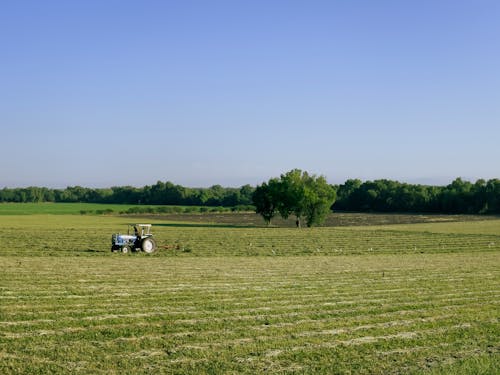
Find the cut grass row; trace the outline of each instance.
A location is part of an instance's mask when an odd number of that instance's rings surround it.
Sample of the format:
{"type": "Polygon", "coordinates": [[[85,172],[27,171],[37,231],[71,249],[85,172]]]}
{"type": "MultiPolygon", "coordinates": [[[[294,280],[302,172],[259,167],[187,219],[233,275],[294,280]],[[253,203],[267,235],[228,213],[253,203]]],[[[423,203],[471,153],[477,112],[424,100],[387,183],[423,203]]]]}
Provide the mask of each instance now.
{"type": "Polygon", "coordinates": [[[333,257],[211,257],[207,258],[107,257],[101,258],[3,256],[0,278],[0,373],[241,373],[403,373],[442,372],[459,369],[465,373],[494,373],[498,367],[500,350],[498,318],[500,281],[498,252],[473,253],[464,252],[449,254],[372,255],[333,257]]]}

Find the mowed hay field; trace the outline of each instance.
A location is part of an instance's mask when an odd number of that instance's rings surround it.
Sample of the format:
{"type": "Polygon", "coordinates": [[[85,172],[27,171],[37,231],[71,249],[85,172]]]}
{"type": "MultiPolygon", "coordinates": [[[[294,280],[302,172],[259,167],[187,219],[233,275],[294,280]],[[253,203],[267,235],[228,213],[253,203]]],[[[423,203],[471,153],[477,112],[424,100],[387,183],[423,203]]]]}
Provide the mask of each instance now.
{"type": "Polygon", "coordinates": [[[3,247],[0,251],[0,373],[180,373],[265,373],[386,374],[430,373],[496,374],[500,365],[499,297],[500,293],[500,220],[367,226],[349,226],[306,229],[284,228],[234,227],[228,224],[151,220],[158,244],[168,247],[151,256],[143,254],[113,254],[109,251],[111,233],[126,230],[126,223],[137,219],[108,216],[46,215],[0,216],[0,233],[3,247]]]}

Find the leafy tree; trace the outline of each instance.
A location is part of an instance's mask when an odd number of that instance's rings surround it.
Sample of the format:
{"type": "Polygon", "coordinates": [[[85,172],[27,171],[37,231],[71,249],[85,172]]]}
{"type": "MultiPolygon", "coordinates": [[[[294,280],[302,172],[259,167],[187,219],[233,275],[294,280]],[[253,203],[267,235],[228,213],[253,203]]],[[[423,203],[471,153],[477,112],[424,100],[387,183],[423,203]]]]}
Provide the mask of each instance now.
{"type": "Polygon", "coordinates": [[[219,206],[224,198],[225,190],[222,186],[217,184],[212,186],[207,190],[209,197],[206,203],[207,203],[208,206],[219,206]]]}
{"type": "Polygon", "coordinates": [[[276,214],[278,210],[278,195],[279,181],[276,179],[271,179],[268,183],[264,183],[256,188],[252,196],[252,200],[255,207],[255,211],[263,217],[268,226],[273,218],[276,214]]]}
{"type": "Polygon", "coordinates": [[[362,185],[362,181],[358,179],[348,179],[345,183],[339,186],[337,190],[337,199],[335,203],[334,208],[342,210],[347,210],[352,209],[353,203],[352,205],[351,199],[353,192],[357,190],[362,185]]]}
{"type": "Polygon", "coordinates": [[[308,177],[307,171],[303,173],[300,169],[294,169],[281,176],[278,187],[279,195],[277,198],[277,204],[280,215],[286,220],[293,213],[296,217],[298,225],[300,227],[300,222],[305,210],[305,200],[306,196],[305,185],[305,181],[308,177]]]}
{"type": "Polygon", "coordinates": [[[322,224],[330,212],[336,197],[336,192],[331,185],[327,183],[326,179],[322,176],[317,177],[313,176],[308,176],[305,172],[304,179],[305,186],[304,189],[303,209],[306,221],[306,225],[309,227],[316,225],[322,224]]]}
{"type": "Polygon", "coordinates": [[[249,184],[245,184],[247,185],[244,185],[239,189],[240,197],[239,205],[251,205],[252,203],[252,196],[255,189],[251,186],[249,184]]]}
{"type": "Polygon", "coordinates": [[[119,187],[112,187],[113,195],[112,203],[125,204],[138,204],[141,198],[141,191],[137,188],[130,186],[123,186],[119,187]]]}
{"type": "Polygon", "coordinates": [[[237,206],[241,199],[241,197],[239,189],[227,189],[220,203],[220,205],[228,207],[232,207],[237,206]]]}
{"type": "Polygon", "coordinates": [[[282,175],[279,180],[275,178],[257,187],[254,194],[254,204],[256,207],[256,212],[262,215],[268,224],[277,212],[285,219],[294,214],[297,220],[297,225],[300,226],[302,218],[305,218],[307,226],[311,226],[321,224],[329,213],[336,196],[334,188],[328,184],[323,176],[318,177],[314,175],[311,175],[298,169],[294,169],[282,175]]]}
{"type": "Polygon", "coordinates": [[[486,204],[485,202],[487,213],[500,213],[500,179],[490,179],[486,184],[485,188],[486,204]]]}

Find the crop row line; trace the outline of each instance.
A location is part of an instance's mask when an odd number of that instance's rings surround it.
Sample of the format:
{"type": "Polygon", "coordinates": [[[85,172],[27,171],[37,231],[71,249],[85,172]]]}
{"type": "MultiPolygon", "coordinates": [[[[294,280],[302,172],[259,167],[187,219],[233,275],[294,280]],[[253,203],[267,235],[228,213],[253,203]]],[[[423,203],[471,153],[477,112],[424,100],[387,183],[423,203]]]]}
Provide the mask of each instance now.
{"type": "MultiPolygon", "coordinates": [[[[166,307],[154,307],[154,314],[200,314],[199,308],[209,301],[223,307],[222,314],[228,311],[232,313],[264,311],[277,308],[293,310],[300,309],[308,309],[314,306],[367,306],[382,305],[388,302],[401,304],[405,303],[414,304],[420,302],[431,302],[437,300],[441,302],[485,300],[499,300],[498,288],[489,290],[477,291],[460,291],[456,293],[421,293],[404,296],[402,300],[395,300],[392,295],[386,298],[364,298],[361,293],[357,299],[352,296],[346,296],[336,301],[332,301],[332,297],[323,293],[309,294],[305,296],[297,295],[293,293],[270,297],[262,297],[260,301],[254,301],[253,297],[248,297],[248,301],[255,302],[254,307],[244,304],[241,297],[236,297],[228,299],[204,300],[197,299],[194,305],[193,300],[189,301],[189,305],[185,306],[180,310],[171,310],[172,303],[166,307]],[[230,308],[235,305],[230,306],[230,302],[235,302],[246,307],[240,309],[230,308]],[[307,298],[308,304],[297,303],[307,298]],[[266,301],[269,305],[261,305],[266,301]],[[409,299],[412,302],[404,302],[409,299]]],[[[134,317],[147,316],[143,313],[136,313],[132,311],[144,311],[144,306],[151,306],[147,303],[149,299],[136,299],[131,303],[121,303],[111,302],[107,299],[101,299],[107,303],[103,305],[93,301],[94,309],[84,309],[84,313],[106,311],[112,307],[114,311],[119,311],[123,307],[127,307],[126,312],[121,313],[121,317],[139,314],[134,317]]],[[[66,314],[74,315],[79,312],[65,305],[64,310],[56,311],[52,309],[42,310],[43,305],[37,305],[36,314],[40,316],[46,314],[62,316],[66,314]]],[[[10,315],[18,316],[21,309],[16,305],[10,305],[2,310],[5,316],[9,315],[9,310],[13,311],[10,315]]],[[[16,323],[11,321],[0,321],[0,325],[16,323]]],[[[85,307],[86,305],[80,303],[77,307],[85,307]]],[[[377,296],[376,293],[370,293],[372,297],[377,296]]],[[[77,319],[90,319],[84,316],[77,319]]],[[[151,299],[151,301],[158,301],[158,299],[151,299]]],[[[177,300],[176,307],[180,307],[177,300]]],[[[33,305],[27,307],[32,309],[33,305]]]]}
{"type": "MultiPolygon", "coordinates": [[[[375,311],[369,308],[352,310],[347,309],[330,311],[317,311],[309,312],[305,315],[297,311],[277,313],[271,310],[268,314],[259,314],[235,316],[213,317],[194,319],[170,319],[162,323],[167,323],[172,327],[178,326],[183,328],[187,325],[213,324],[218,323],[226,324],[230,322],[240,322],[244,321],[253,322],[258,321],[267,322],[275,320],[289,319],[293,319],[295,326],[295,322],[305,322],[300,317],[321,314],[320,316],[325,315],[336,314],[327,318],[306,319],[308,321],[315,322],[332,321],[339,318],[345,314],[349,316],[355,313],[355,316],[360,317],[364,313],[366,319],[373,319],[379,316],[387,316],[387,311],[375,311]]],[[[12,332],[2,331],[3,337],[15,338],[30,337],[60,333],[76,332],[94,330],[100,330],[104,327],[113,328],[119,328],[121,323],[106,325],[67,327],[56,330],[41,329],[37,330],[32,329],[28,332],[12,332]]],[[[100,317],[97,321],[128,318],[147,317],[156,316],[160,317],[164,314],[149,314],[126,315],[122,316],[118,315],[113,315],[100,317]]],[[[409,312],[422,314],[429,310],[428,308],[414,308],[410,310],[399,309],[389,313],[389,316],[400,315],[405,312],[409,312]]],[[[73,321],[81,323],[82,320],[89,320],[96,321],[94,317],[89,319],[69,318],[58,319],[57,323],[73,321]]],[[[142,326],[153,325],[153,322],[130,322],[126,324],[130,329],[133,325],[142,326]]],[[[448,312],[463,305],[446,305],[444,310],[448,312]]],[[[431,305],[433,311],[440,311],[436,306],[431,305]]],[[[280,322],[282,326],[291,324],[280,322]]],[[[267,323],[266,326],[270,326],[274,323],[267,323]]],[[[475,306],[481,305],[479,300],[475,306]]],[[[43,323],[47,323],[44,319],[43,323]]]]}

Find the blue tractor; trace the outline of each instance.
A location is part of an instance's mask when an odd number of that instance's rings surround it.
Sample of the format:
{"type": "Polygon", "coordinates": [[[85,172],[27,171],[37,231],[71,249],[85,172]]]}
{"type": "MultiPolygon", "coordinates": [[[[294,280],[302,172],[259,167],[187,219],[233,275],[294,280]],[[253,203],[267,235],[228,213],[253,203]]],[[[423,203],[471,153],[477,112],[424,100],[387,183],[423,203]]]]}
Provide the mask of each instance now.
{"type": "Polygon", "coordinates": [[[149,254],[155,252],[157,248],[156,242],[151,231],[151,224],[129,224],[128,227],[127,234],[123,234],[117,233],[112,235],[112,243],[111,252],[117,252],[128,253],[132,251],[142,251],[149,254]],[[133,235],[130,233],[132,228],[134,233],[133,235]]]}

